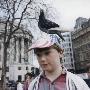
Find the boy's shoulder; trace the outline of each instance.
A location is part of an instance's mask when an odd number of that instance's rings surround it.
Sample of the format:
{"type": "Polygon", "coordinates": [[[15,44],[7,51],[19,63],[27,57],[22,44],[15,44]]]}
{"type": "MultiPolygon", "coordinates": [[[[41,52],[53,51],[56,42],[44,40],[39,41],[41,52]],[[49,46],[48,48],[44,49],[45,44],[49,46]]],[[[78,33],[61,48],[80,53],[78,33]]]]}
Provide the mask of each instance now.
{"type": "Polygon", "coordinates": [[[67,78],[72,81],[73,81],[74,84],[79,88],[84,90],[88,89],[86,90],[90,90],[90,89],[86,83],[82,78],[77,75],[70,72],[67,72],[67,78]]]}
{"type": "Polygon", "coordinates": [[[68,71],[67,72],[67,77],[73,79],[75,81],[79,80],[80,81],[84,81],[81,77],[68,71]]]}

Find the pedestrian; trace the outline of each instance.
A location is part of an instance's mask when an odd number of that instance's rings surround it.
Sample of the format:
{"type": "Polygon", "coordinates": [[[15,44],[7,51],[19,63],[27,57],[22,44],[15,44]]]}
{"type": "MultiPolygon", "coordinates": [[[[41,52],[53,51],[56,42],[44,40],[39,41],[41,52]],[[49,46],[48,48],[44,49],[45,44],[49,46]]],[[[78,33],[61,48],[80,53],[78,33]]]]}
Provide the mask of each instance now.
{"type": "Polygon", "coordinates": [[[23,83],[22,85],[21,80],[20,78],[17,82],[17,90],[23,90],[23,83]]]}
{"type": "Polygon", "coordinates": [[[83,79],[76,75],[66,70],[66,68],[62,65],[61,60],[63,56],[63,50],[59,44],[58,46],[58,43],[54,41],[53,43],[52,40],[50,38],[44,39],[43,38],[36,41],[36,42],[32,44],[32,46],[28,49],[31,50],[33,49],[38,61],[40,66],[41,66],[42,70],[42,71],[39,76],[38,76],[30,83],[29,88],[28,90],[90,90],[90,89],[84,81],[83,79]]]}
{"type": "Polygon", "coordinates": [[[32,80],[32,74],[30,73],[26,73],[25,76],[25,81],[23,86],[23,90],[28,90],[28,87],[30,83],[32,80]]]}

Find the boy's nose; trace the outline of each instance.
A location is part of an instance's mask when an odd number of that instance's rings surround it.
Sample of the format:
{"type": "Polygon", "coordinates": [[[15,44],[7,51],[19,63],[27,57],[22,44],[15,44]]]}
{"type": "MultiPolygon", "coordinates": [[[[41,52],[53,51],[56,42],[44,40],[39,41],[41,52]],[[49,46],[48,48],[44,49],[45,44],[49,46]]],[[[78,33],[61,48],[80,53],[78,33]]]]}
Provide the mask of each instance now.
{"type": "Polygon", "coordinates": [[[46,56],[44,55],[41,56],[41,61],[45,61],[46,60],[46,56]]]}

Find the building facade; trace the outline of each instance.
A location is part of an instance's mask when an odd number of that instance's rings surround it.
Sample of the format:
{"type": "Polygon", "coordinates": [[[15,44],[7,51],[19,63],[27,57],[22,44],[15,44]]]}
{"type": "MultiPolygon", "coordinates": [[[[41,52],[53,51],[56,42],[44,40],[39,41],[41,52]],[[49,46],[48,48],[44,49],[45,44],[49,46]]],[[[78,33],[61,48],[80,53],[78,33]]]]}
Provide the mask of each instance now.
{"type": "Polygon", "coordinates": [[[78,72],[86,72],[88,68],[89,71],[90,67],[90,27],[89,27],[85,29],[81,28],[83,29],[79,28],[78,29],[78,30],[73,31],[72,34],[72,39],[73,51],[75,63],[75,68],[78,74],[78,72]]]}
{"type": "Polygon", "coordinates": [[[73,71],[74,71],[75,68],[74,63],[73,53],[72,49],[72,45],[71,36],[71,32],[64,32],[66,33],[62,33],[63,37],[64,37],[65,41],[61,41],[62,48],[64,49],[64,56],[63,61],[64,65],[68,70],[73,71]]]}
{"type": "MultiPolygon", "coordinates": [[[[10,42],[7,52],[7,62],[6,71],[6,75],[7,79],[17,81],[20,77],[22,81],[24,80],[24,76],[27,72],[31,72],[31,67],[35,67],[33,65],[33,58],[34,56],[33,51],[26,52],[31,44],[32,42],[32,36],[30,31],[29,30],[29,35],[27,34],[24,36],[22,32],[18,30],[19,31],[15,33],[15,37],[10,40],[10,42]]],[[[3,55],[3,47],[4,49],[3,42],[3,37],[0,37],[0,78],[2,73],[3,55]]],[[[0,24],[1,29],[0,27],[0,31],[1,31],[2,31],[2,27],[0,24]]],[[[2,32],[0,32],[1,34],[2,32]]]]}

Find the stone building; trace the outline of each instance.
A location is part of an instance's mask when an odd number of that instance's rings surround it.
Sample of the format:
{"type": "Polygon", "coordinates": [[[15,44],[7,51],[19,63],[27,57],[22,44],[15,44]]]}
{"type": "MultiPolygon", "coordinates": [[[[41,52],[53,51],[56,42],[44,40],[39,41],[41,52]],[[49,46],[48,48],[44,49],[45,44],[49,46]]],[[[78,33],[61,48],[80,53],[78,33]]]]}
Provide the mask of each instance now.
{"type": "MultiPolygon", "coordinates": [[[[9,80],[13,80],[17,81],[19,77],[20,79],[21,77],[22,82],[24,80],[24,76],[27,72],[31,72],[31,67],[33,67],[33,61],[34,57],[33,55],[33,51],[31,51],[27,53],[26,52],[30,45],[31,45],[32,41],[32,36],[30,31],[28,31],[29,35],[28,34],[24,35],[23,34],[21,31],[22,30],[18,30],[15,34],[15,37],[10,40],[10,44],[8,48],[7,55],[8,53],[7,60],[8,58],[6,69],[6,76],[9,80]]],[[[3,53],[3,37],[0,37],[0,76],[2,71],[3,53]]],[[[1,34],[3,29],[3,25],[0,24],[0,34],[1,34]]]]}
{"type": "MultiPolygon", "coordinates": [[[[85,29],[82,28],[81,30],[81,27],[76,30],[72,32],[72,39],[73,51],[75,63],[75,68],[78,74],[79,71],[79,73],[82,72],[86,72],[88,68],[89,70],[90,68],[90,27],[89,27],[85,29]]],[[[78,24],[77,21],[76,23],[78,24]]]]}
{"type": "Polygon", "coordinates": [[[81,25],[89,20],[87,19],[82,17],[78,17],[76,20],[76,24],[75,25],[74,30],[81,30],[82,29],[81,25]]]}

